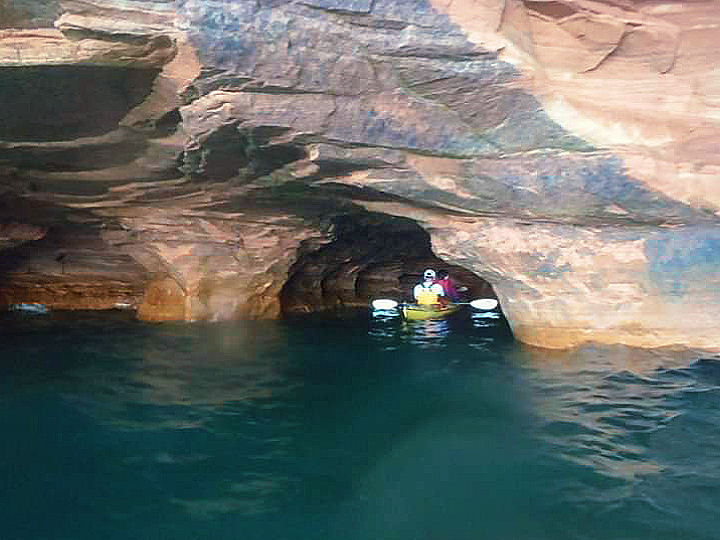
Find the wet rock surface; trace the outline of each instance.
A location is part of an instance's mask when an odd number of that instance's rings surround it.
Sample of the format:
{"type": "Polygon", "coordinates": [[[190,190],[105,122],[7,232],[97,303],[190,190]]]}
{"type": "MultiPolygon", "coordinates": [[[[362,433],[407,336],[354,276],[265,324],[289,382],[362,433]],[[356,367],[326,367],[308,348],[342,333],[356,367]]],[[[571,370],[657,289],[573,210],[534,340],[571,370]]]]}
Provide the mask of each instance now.
{"type": "Polygon", "coordinates": [[[720,194],[714,181],[718,171],[717,56],[713,50],[720,14],[711,2],[614,3],[584,2],[333,0],[224,2],[219,0],[141,1],[88,0],[58,3],[0,2],[0,96],[6,105],[0,115],[0,303],[41,302],[56,308],[131,307],[145,320],[217,320],[364,305],[376,295],[403,297],[425,266],[447,267],[477,296],[497,294],[516,337],[544,347],[566,347],[590,340],[646,346],[684,345],[720,348],[714,329],[720,314],[717,229],[720,194]]]}

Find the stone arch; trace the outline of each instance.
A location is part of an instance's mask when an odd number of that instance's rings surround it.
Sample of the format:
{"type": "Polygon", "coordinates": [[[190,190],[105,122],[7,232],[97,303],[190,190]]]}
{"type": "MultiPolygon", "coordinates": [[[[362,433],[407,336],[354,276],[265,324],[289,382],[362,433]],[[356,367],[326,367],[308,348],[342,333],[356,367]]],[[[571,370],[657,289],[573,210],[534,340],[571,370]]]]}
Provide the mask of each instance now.
{"type": "Polygon", "coordinates": [[[389,298],[401,301],[411,300],[413,286],[421,280],[424,268],[447,269],[458,286],[467,288],[466,296],[468,300],[480,297],[496,298],[492,285],[486,280],[469,270],[440,258],[432,251],[430,235],[414,220],[377,214],[344,215],[336,221],[336,234],[332,241],[316,249],[303,252],[290,269],[288,279],[280,293],[281,311],[286,314],[315,312],[341,308],[365,308],[376,298],[389,298]]]}

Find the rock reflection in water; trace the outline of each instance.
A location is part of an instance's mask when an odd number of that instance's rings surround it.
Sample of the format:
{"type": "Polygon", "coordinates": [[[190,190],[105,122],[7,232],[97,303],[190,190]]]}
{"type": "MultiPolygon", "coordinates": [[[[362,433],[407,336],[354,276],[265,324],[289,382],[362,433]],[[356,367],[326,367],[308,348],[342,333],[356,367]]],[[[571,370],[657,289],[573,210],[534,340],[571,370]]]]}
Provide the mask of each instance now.
{"type": "Polygon", "coordinates": [[[297,387],[287,376],[288,347],[287,337],[276,322],[254,322],[250,328],[241,323],[170,325],[152,328],[144,339],[133,336],[123,340],[122,363],[104,361],[119,341],[109,338],[86,352],[96,357],[68,374],[79,384],[73,384],[75,391],[64,393],[65,401],[123,440],[131,441],[125,450],[122,465],[132,475],[143,478],[165,494],[165,503],[193,518],[209,519],[225,514],[256,515],[276,510],[283,493],[293,492],[297,479],[275,471],[263,471],[258,463],[289,460],[300,423],[290,401],[283,399],[297,387]],[[236,454],[247,456],[245,464],[233,461],[236,454]]]}
{"type": "Polygon", "coordinates": [[[570,351],[524,350],[534,379],[532,398],[534,411],[544,420],[538,436],[551,444],[563,459],[607,476],[629,480],[660,472],[659,456],[662,452],[646,445],[650,435],[663,429],[681,412],[673,402],[675,395],[696,383],[689,379],[670,379],[662,375],[665,369],[690,365],[698,353],[691,351],[640,349],[618,346],[586,346],[570,351]]]}
{"type": "Polygon", "coordinates": [[[405,324],[399,317],[372,317],[365,312],[352,318],[308,317],[297,321],[153,326],[126,320],[63,320],[55,314],[3,324],[4,342],[2,421],[9,436],[0,456],[7,465],[11,538],[218,538],[315,538],[352,540],[426,538],[638,539],[714,538],[718,520],[717,487],[720,483],[720,359],[689,353],[601,346],[554,352],[519,348],[492,318],[469,313],[438,322],[405,324]]]}
{"type": "MultiPolygon", "coordinates": [[[[94,390],[91,398],[95,404],[106,403],[110,405],[139,405],[213,407],[231,403],[251,402],[271,397],[278,388],[288,389],[281,371],[286,358],[273,352],[282,348],[282,335],[272,322],[260,331],[256,322],[250,330],[241,323],[224,323],[218,324],[174,325],[156,329],[146,339],[126,341],[127,347],[117,353],[128,359],[125,364],[119,365],[109,362],[89,362],[73,372],[73,376],[83,380],[88,388],[94,390]]],[[[108,352],[101,349],[94,352],[98,355],[104,355],[108,352]]],[[[136,427],[143,428],[141,420],[136,427]]]]}

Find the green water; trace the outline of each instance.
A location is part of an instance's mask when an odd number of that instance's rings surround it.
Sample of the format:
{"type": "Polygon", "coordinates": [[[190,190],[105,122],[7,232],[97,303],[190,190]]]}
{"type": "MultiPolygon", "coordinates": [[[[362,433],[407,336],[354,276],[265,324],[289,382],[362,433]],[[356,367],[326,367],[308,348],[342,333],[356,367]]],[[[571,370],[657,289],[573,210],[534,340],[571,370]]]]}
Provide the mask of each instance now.
{"type": "Polygon", "coordinates": [[[3,539],[278,539],[431,539],[720,539],[720,359],[686,353],[591,347],[560,353],[524,349],[513,342],[502,322],[465,311],[452,320],[405,324],[395,317],[372,317],[365,313],[290,321],[148,326],[120,315],[6,316],[2,321],[0,361],[0,422],[6,437],[0,449],[3,539]]]}

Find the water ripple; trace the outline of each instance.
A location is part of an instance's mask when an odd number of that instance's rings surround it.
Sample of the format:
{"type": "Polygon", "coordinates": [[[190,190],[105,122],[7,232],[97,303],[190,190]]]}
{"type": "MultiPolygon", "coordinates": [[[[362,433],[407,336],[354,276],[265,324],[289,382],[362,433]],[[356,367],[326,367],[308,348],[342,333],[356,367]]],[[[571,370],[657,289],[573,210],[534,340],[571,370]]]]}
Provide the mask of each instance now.
{"type": "Polygon", "coordinates": [[[7,346],[0,414],[8,436],[0,451],[7,475],[9,538],[217,538],[313,538],[353,540],[417,538],[552,540],[709,540],[718,537],[720,486],[720,359],[705,355],[615,347],[586,347],[571,351],[531,351],[499,338],[484,317],[408,325],[398,318],[370,318],[366,321],[303,321],[293,324],[259,322],[230,325],[150,325],[132,324],[68,326],[52,332],[44,327],[7,346]]]}
{"type": "Polygon", "coordinates": [[[587,466],[600,473],[632,480],[665,470],[669,452],[668,437],[681,441],[676,446],[687,447],[688,437],[693,437],[695,444],[708,444],[705,440],[698,440],[697,433],[716,433],[720,418],[706,412],[719,409],[720,397],[716,386],[707,384],[720,376],[719,362],[711,360],[690,361],[656,351],[611,350],[593,347],[564,354],[562,364],[534,362],[535,396],[534,406],[538,415],[546,420],[538,429],[538,436],[555,447],[559,454],[579,465],[587,466]],[[692,409],[703,410],[702,418],[694,418],[692,409]],[[685,365],[664,367],[686,361],[685,365]],[[608,361],[614,357],[614,365],[608,361]]]}

